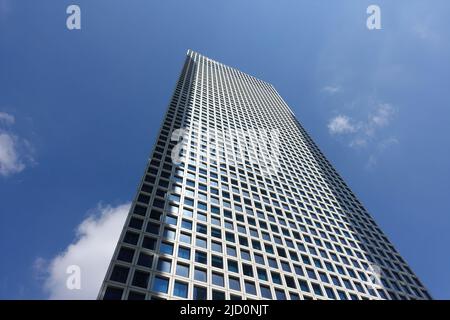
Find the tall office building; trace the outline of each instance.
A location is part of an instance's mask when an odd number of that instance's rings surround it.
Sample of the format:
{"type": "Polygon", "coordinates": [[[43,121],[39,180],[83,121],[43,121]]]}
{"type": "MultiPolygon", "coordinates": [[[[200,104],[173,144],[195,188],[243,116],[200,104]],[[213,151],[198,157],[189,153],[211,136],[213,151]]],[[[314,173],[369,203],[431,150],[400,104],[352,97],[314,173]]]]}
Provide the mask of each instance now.
{"type": "Polygon", "coordinates": [[[188,51],[184,65],[151,156],[139,186],[99,295],[99,299],[430,299],[427,291],[352,192],[310,138],[272,85],[192,51],[188,51]]]}

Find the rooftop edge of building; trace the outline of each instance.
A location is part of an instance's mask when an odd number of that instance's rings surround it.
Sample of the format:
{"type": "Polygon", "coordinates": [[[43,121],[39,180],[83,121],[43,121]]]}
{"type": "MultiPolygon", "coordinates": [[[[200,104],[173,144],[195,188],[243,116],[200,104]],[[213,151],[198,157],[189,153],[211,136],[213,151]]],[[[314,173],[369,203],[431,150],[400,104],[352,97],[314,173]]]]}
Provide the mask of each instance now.
{"type": "Polygon", "coordinates": [[[193,55],[197,55],[206,59],[210,61],[231,69],[246,75],[254,79],[272,87],[276,92],[276,90],[273,84],[270,83],[252,75],[248,73],[244,72],[239,69],[235,67],[233,67],[218,61],[210,58],[207,56],[202,54],[197,51],[190,49],[188,49],[186,53],[186,55],[192,57],[193,55]]]}

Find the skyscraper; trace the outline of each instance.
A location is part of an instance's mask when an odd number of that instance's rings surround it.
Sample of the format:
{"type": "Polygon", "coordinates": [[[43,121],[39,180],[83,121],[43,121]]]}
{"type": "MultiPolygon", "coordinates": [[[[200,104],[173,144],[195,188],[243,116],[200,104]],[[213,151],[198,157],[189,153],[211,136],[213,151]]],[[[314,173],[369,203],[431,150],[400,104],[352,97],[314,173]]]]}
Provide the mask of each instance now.
{"type": "Polygon", "coordinates": [[[272,85],[189,50],[184,65],[151,156],[147,165],[99,294],[99,299],[431,299],[426,290],[365,209],[310,138],[272,85]]]}

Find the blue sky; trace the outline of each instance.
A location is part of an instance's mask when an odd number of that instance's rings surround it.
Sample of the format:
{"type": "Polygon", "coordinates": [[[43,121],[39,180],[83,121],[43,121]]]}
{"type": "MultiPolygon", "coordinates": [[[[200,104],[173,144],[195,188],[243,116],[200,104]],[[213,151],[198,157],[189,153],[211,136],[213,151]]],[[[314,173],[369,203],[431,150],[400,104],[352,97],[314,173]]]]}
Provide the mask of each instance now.
{"type": "Polygon", "coordinates": [[[450,81],[450,26],[448,1],[284,1],[223,1],[63,0],[23,1],[0,0],[0,252],[0,299],[45,298],[52,296],[52,274],[57,257],[65,256],[83,238],[93,234],[91,227],[102,226],[103,231],[110,225],[92,217],[105,217],[111,212],[126,213],[126,205],[133,197],[188,48],[246,72],[273,84],[324,153],[334,165],[435,298],[450,298],[450,206],[448,199],[450,188],[450,99],[448,92],[450,81]],[[69,31],[66,27],[66,8],[70,3],[81,6],[82,30],[69,31]],[[369,4],[380,5],[382,29],[370,31],[366,28],[366,9],[369,4]]]}

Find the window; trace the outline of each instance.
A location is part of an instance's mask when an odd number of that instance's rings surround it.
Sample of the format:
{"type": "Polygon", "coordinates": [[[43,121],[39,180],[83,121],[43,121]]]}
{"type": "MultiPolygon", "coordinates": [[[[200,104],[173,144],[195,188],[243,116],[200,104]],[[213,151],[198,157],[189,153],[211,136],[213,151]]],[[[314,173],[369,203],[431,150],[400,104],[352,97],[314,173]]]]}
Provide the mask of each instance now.
{"type": "Polygon", "coordinates": [[[213,225],[220,226],[221,224],[220,219],[216,218],[212,217],[214,218],[211,218],[211,222],[213,225]]]}
{"type": "Polygon", "coordinates": [[[140,253],[139,256],[137,264],[141,266],[147,267],[150,268],[152,267],[153,260],[153,256],[144,253],[140,253]]]}
{"type": "Polygon", "coordinates": [[[224,286],[224,278],[222,274],[216,273],[212,273],[212,283],[219,286],[224,286]]]}
{"type": "Polygon", "coordinates": [[[184,264],[177,263],[176,270],[176,274],[180,276],[182,276],[188,278],[189,276],[189,266],[184,264]]]}
{"type": "Polygon", "coordinates": [[[138,292],[134,291],[130,291],[128,295],[128,300],[145,300],[145,294],[143,293],[138,292]]]}
{"type": "Polygon", "coordinates": [[[275,259],[269,258],[268,260],[270,268],[271,267],[277,269],[278,267],[277,261],[275,259]]]}
{"type": "Polygon", "coordinates": [[[171,271],[171,260],[168,260],[159,258],[157,265],[157,269],[158,271],[170,273],[171,271]]]}
{"type": "Polygon", "coordinates": [[[105,294],[103,298],[105,300],[120,300],[122,296],[123,290],[123,289],[111,287],[108,286],[106,289],[105,294]]]}
{"type": "Polygon", "coordinates": [[[165,228],[164,230],[163,237],[166,239],[170,240],[174,240],[175,238],[175,231],[172,229],[165,228]]]}
{"type": "Polygon", "coordinates": [[[157,220],[160,220],[161,218],[162,212],[158,210],[151,210],[150,214],[150,218],[157,220]]]}
{"type": "Polygon", "coordinates": [[[242,263],[243,271],[244,275],[248,276],[253,277],[253,270],[251,265],[243,264],[242,263]]]}
{"type": "Polygon", "coordinates": [[[150,200],[150,196],[146,195],[141,193],[142,194],[139,194],[137,201],[147,204],[148,204],[150,200]]]}
{"type": "Polygon", "coordinates": [[[193,206],[194,204],[194,203],[193,199],[185,198],[184,200],[184,204],[189,206],[193,206]]]}
{"type": "Polygon", "coordinates": [[[185,247],[179,247],[178,252],[178,256],[179,258],[188,259],[189,261],[190,257],[190,249],[185,247]]]}
{"type": "Polygon", "coordinates": [[[167,215],[165,219],[165,222],[168,224],[176,226],[177,224],[177,217],[172,216],[168,215],[167,215]]]}
{"type": "Polygon", "coordinates": [[[176,296],[184,298],[187,298],[188,294],[188,285],[185,283],[179,281],[175,281],[174,285],[173,294],[176,296]]]}
{"type": "Polygon", "coordinates": [[[302,280],[299,280],[299,284],[302,291],[306,292],[310,292],[310,290],[306,281],[302,280]]]}
{"type": "Polygon", "coordinates": [[[332,299],[336,299],[336,297],[333,291],[330,287],[325,287],[325,291],[327,295],[328,298],[332,299]]]}
{"type": "Polygon", "coordinates": [[[181,233],[180,236],[180,242],[186,243],[189,244],[191,243],[191,236],[189,234],[181,233]]]}
{"type": "Polygon", "coordinates": [[[284,291],[277,289],[275,291],[276,299],[279,300],[286,300],[286,295],[284,291]]]}
{"type": "Polygon", "coordinates": [[[134,218],[134,217],[130,219],[129,226],[135,229],[141,230],[139,229],[141,229],[143,224],[143,220],[142,219],[134,218]]]}
{"type": "Polygon", "coordinates": [[[193,216],[193,211],[191,209],[185,208],[183,210],[183,216],[185,217],[192,218],[193,216]]]}
{"type": "Polygon", "coordinates": [[[221,230],[213,228],[211,228],[211,235],[212,237],[219,238],[220,240],[221,236],[221,230]]]}
{"type": "Polygon", "coordinates": [[[123,241],[130,244],[135,245],[137,244],[139,238],[139,234],[133,232],[127,231],[124,237],[124,239],[123,241]]]}
{"type": "Polygon", "coordinates": [[[236,257],[237,255],[236,248],[231,246],[227,246],[227,253],[228,255],[236,257]]]}
{"type": "Polygon", "coordinates": [[[296,293],[291,292],[289,293],[291,300],[300,300],[300,298],[298,294],[296,293]]]}
{"type": "Polygon", "coordinates": [[[271,272],[272,280],[274,283],[279,284],[281,285],[282,283],[280,274],[279,274],[275,272],[271,272]]]}
{"type": "Polygon", "coordinates": [[[126,262],[132,262],[134,254],[134,250],[129,248],[121,247],[119,252],[118,255],[117,259],[126,262]]]}
{"type": "Polygon", "coordinates": [[[136,205],[134,209],[133,213],[143,216],[145,216],[147,208],[144,206],[140,205],[136,205]]]}
{"type": "Polygon", "coordinates": [[[234,234],[227,232],[226,233],[226,240],[233,243],[235,242],[235,238],[234,234]]]}
{"type": "Polygon", "coordinates": [[[263,269],[259,268],[257,270],[258,275],[258,279],[265,281],[269,281],[268,280],[267,272],[263,269]]]}
{"type": "Polygon", "coordinates": [[[169,292],[168,291],[168,286],[169,280],[165,278],[157,276],[154,279],[152,290],[156,292],[165,293],[169,292]]]}
{"type": "Polygon", "coordinates": [[[169,243],[163,242],[160,247],[160,252],[163,253],[171,255],[173,254],[173,245],[169,243]]]}
{"type": "Polygon", "coordinates": [[[180,201],[180,196],[175,194],[170,194],[169,199],[171,201],[179,203],[180,201]]]}
{"type": "Polygon", "coordinates": [[[206,253],[198,251],[196,251],[195,254],[195,261],[199,263],[206,264],[207,264],[207,257],[206,253]]]}
{"type": "Polygon", "coordinates": [[[207,205],[204,203],[199,202],[198,205],[198,209],[206,211],[207,209],[207,205]]]}
{"type": "Polygon", "coordinates": [[[220,291],[214,290],[212,292],[212,299],[215,300],[225,300],[225,293],[220,291]]]}
{"type": "Polygon", "coordinates": [[[191,230],[192,228],[192,222],[184,219],[182,221],[181,227],[185,229],[191,230]]]}
{"type": "Polygon", "coordinates": [[[194,285],[193,295],[193,299],[196,300],[207,300],[207,289],[203,287],[195,286],[194,285]]]}
{"type": "Polygon", "coordinates": [[[296,286],[295,282],[293,278],[288,276],[283,277],[285,278],[286,285],[291,288],[294,288],[295,290],[296,286]]]}
{"type": "Polygon", "coordinates": [[[156,239],[154,238],[145,236],[143,241],[142,243],[142,247],[150,250],[154,250],[156,246],[156,239]]]}
{"type": "Polygon", "coordinates": [[[312,284],[313,290],[316,295],[323,295],[322,291],[319,285],[317,284],[312,284]]]}
{"type": "Polygon", "coordinates": [[[154,199],[153,204],[153,206],[158,208],[163,209],[164,207],[165,202],[162,200],[158,199],[154,199]]]}
{"type": "Polygon", "coordinates": [[[239,291],[241,290],[240,287],[240,282],[239,278],[229,277],[229,285],[230,289],[237,290],[235,291],[239,291]]]}
{"type": "Polygon", "coordinates": [[[245,281],[245,290],[247,294],[251,294],[256,295],[256,288],[254,283],[249,281],[245,281]]]}
{"type": "Polygon", "coordinates": [[[263,256],[258,254],[254,254],[255,259],[256,263],[263,265],[265,264],[264,258],[263,256]]]}
{"type": "Polygon", "coordinates": [[[212,266],[214,267],[223,269],[223,259],[221,257],[213,255],[212,258],[212,266]]]}
{"type": "Polygon", "coordinates": [[[314,271],[315,270],[309,269],[307,269],[307,273],[309,278],[312,279],[317,279],[316,275],[314,271]]]}
{"type": "Polygon", "coordinates": [[[346,279],[343,279],[344,284],[347,289],[353,290],[353,288],[350,281],[346,279]]]}
{"type": "Polygon", "coordinates": [[[260,285],[260,289],[262,297],[269,299],[272,299],[272,295],[270,287],[266,286],[260,285]]]}
{"type": "Polygon", "coordinates": [[[150,274],[149,273],[137,270],[134,273],[133,282],[132,280],[132,285],[144,288],[147,288],[149,277],[150,274]]]}
{"type": "Polygon", "coordinates": [[[114,267],[110,277],[110,280],[118,282],[125,283],[127,279],[129,271],[129,268],[121,266],[116,265],[114,267]]]}
{"type": "Polygon", "coordinates": [[[201,213],[197,213],[197,219],[200,221],[205,221],[206,223],[207,219],[206,215],[201,213]]]}
{"type": "Polygon", "coordinates": [[[205,238],[197,237],[196,238],[196,246],[198,247],[205,248],[206,250],[207,246],[207,240],[205,238]]]}
{"type": "Polygon", "coordinates": [[[217,242],[214,242],[214,241],[210,244],[212,245],[212,249],[213,251],[221,253],[222,251],[222,244],[217,242]]]}
{"type": "Polygon", "coordinates": [[[170,204],[168,206],[168,212],[175,214],[178,214],[179,210],[179,206],[178,205],[170,204]]]}
{"type": "Polygon", "coordinates": [[[200,233],[205,234],[206,236],[207,232],[207,226],[202,224],[197,223],[197,232],[200,233]]]}
{"type": "Polygon", "coordinates": [[[302,268],[299,266],[294,266],[295,272],[296,274],[300,276],[304,276],[304,274],[302,268]]]}
{"type": "Polygon", "coordinates": [[[206,282],[207,282],[207,274],[206,270],[198,268],[195,268],[194,273],[194,279],[199,281],[206,282]]]}
{"type": "Polygon", "coordinates": [[[238,270],[238,266],[237,262],[232,260],[228,260],[227,262],[228,266],[228,269],[229,271],[238,273],[239,272],[238,270]]]}
{"type": "Polygon", "coordinates": [[[342,300],[348,300],[347,296],[346,296],[345,292],[341,291],[338,291],[339,298],[342,300]]]}
{"type": "MultiPolygon", "coordinates": [[[[151,233],[157,235],[159,234],[160,225],[156,223],[150,222],[147,224],[146,231],[146,232],[151,233]]],[[[176,223],[176,217],[175,219],[175,225],[176,223]]]]}
{"type": "Polygon", "coordinates": [[[241,250],[241,258],[244,260],[251,261],[250,253],[249,252],[245,250],[241,250]]]}
{"type": "Polygon", "coordinates": [[[291,269],[288,263],[284,262],[281,263],[282,267],[282,270],[287,272],[291,272],[291,269]]]}

